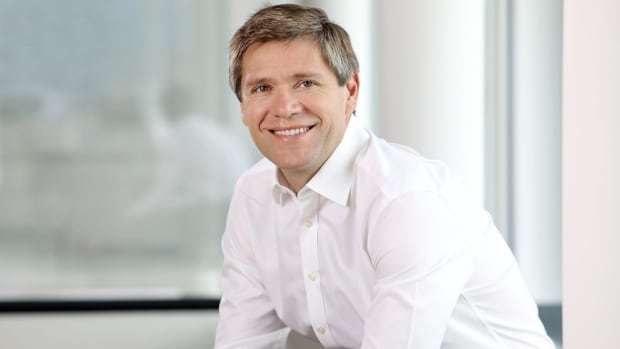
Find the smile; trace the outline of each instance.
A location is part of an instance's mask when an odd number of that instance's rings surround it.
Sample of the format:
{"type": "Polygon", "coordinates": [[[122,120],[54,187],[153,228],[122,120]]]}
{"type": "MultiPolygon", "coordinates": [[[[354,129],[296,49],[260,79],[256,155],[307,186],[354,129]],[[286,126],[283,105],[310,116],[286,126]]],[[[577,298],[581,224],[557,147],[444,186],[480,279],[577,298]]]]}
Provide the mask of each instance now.
{"type": "Polygon", "coordinates": [[[283,130],[276,130],[272,131],[275,135],[282,136],[294,136],[300,134],[307,133],[310,129],[310,127],[300,127],[302,128],[298,128],[283,130]]]}

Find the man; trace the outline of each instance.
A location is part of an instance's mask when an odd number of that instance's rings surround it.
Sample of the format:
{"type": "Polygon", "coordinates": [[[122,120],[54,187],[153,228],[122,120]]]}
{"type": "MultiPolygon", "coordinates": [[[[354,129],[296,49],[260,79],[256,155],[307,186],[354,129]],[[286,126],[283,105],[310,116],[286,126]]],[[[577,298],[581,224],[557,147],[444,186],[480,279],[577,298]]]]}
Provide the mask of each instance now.
{"type": "Polygon", "coordinates": [[[361,127],[353,115],[359,91],[358,63],[345,30],[330,21],[322,10],[294,5],[278,5],[260,9],[235,33],[230,46],[230,82],[240,102],[243,121],[265,159],[248,170],[238,181],[230,207],[222,246],[224,255],[223,290],[215,348],[284,348],[290,328],[328,348],[478,348],[553,348],[537,315],[537,308],[523,282],[513,256],[487,214],[464,203],[454,191],[442,164],[425,159],[406,147],[388,143],[361,127]]]}

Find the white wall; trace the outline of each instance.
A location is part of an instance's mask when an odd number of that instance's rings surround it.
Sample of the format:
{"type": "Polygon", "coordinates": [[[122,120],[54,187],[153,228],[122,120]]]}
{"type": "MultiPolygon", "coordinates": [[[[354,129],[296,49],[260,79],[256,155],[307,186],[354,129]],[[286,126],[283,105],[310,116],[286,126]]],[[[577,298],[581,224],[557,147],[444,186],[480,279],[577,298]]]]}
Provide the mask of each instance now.
{"type": "Polygon", "coordinates": [[[564,347],[570,349],[619,347],[620,335],[618,328],[618,318],[620,308],[620,207],[620,2],[613,0],[595,0],[589,1],[565,0],[564,8],[563,129],[563,183],[562,188],[563,202],[563,235],[564,347]]]}

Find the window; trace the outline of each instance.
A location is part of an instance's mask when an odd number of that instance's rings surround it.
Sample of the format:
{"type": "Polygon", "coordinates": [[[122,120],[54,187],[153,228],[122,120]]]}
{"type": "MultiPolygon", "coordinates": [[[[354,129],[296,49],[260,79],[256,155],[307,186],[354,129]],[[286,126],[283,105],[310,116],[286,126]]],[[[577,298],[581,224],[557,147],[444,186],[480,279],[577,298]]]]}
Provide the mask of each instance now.
{"type": "Polygon", "coordinates": [[[3,35],[0,41],[0,210],[0,300],[61,299],[176,299],[190,297],[219,297],[220,237],[224,227],[227,207],[236,177],[258,157],[239,120],[235,100],[227,85],[227,27],[219,24],[229,15],[224,1],[113,1],[100,2],[0,2],[0,19],[3,35]]]}

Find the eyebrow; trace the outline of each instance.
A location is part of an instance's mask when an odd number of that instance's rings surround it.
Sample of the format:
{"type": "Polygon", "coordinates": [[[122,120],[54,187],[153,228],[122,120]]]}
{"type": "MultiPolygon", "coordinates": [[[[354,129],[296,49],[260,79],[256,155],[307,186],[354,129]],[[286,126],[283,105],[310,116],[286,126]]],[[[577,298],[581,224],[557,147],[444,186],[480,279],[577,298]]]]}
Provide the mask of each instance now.
{"type": "Polygon", "coordinates": [[[318,79],[322,78],[322,75],[318,73],[298,73],[293,75],[293,78],[298,79],[318,79]]]}
{"type": "Polygon", "coordinates": [[[258,78],[256,79],[244,81],[246,82],[243,84],[243,88],[251,87],[254,86],[258,85],[263,84],[269,81],[269,79],[265,78],[258,78]]]}

